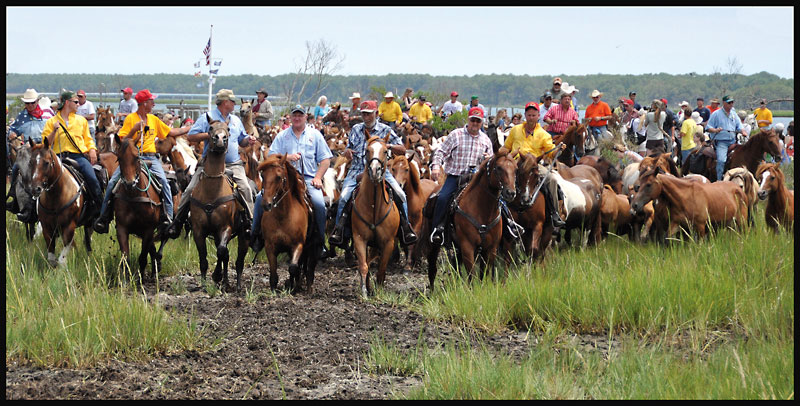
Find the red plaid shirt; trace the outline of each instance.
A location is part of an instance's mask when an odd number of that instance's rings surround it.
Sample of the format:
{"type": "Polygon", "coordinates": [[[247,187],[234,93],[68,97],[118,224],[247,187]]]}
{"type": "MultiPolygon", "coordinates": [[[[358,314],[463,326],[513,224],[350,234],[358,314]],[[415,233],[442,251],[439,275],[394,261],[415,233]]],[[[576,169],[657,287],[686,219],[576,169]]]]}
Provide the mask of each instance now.
{"type": "Polygon", "coordinates": [[[491,155],[493,152],[492,144],[489,138],[482,130],[477,136],[473,136],[468,133],[466,127],[462,127],[454,130],[450,133],[444,143],[438,148],[434,154],[431,166],[432,169],[436,167],[443,167],[446,174],[459,176],[467,172],[471,166],[478,167],[483,160],[485,154],[491,155]]]}
{"type": "Polygon", "coordinates": [[[579,122],[579,117],[576,111],[571,108],[565,111],[561,105],[550,107],[544,117],[544,120],[554,119],[558,122],[549,125],[547,131],[552,134],[554,133],[561,134],[568,128],[570,121],[575,120],[573,121],[579,122]]]}

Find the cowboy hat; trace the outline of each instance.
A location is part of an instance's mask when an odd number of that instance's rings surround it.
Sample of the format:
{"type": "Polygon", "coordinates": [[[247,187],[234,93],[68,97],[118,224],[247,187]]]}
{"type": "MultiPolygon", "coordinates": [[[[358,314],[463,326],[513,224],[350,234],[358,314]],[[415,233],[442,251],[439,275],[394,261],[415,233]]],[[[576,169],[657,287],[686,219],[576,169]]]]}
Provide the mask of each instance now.
{"type": "Polygon", "coordinates": [[[352,100],[355,99],[360,99],[361,97],[360,93],[356,92],[354,92],[352,96],[351,96],[348,98],[352,100]]]}
{"type": "Polygon", "coordinates": [[[21,100],[24,102],[28,103],[35,102],[37,99],[39,95],[35,89],[30,88],[26,90],[24,94],[21,96],[21,100]]]}
{"type": "Polygon", "coordinates": [[[569,94],[575,92],[579,92],[579,90],[575,87],[568,84],[570,83],[566,82],[563,82],[562,85],[562,89],[565,93],[569,94]]]}
{"type": "Polygon", "coordinates": [[[255,92],[256,94],[261,93],[262,93],[266,96],[268,96],[268,94],[266,90],[263,87],[261,88],[255,92]]]}
{"type": "Polygon", "coordinates": [[[393,93],[390,91],[384,95],[384,98],[393,98],[395,97],[393,93]]]}
{"type": "Polygon", "coordinates": [[[591,96],[592,98],[596,97],[604,95],[603,94],[603,93],[596,89],[592,91],[591,96]]]}

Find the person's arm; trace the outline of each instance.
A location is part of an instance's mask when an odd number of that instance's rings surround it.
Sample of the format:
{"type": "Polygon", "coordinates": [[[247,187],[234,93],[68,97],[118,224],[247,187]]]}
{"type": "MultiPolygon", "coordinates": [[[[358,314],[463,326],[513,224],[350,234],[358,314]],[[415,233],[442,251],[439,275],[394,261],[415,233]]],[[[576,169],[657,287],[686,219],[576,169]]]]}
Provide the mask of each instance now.
{"type": "Polygon", "coordinates": [[[312,180],[312,184],[315,188],[319,189],[323,186],[322,178],[330,166],[330,158],[326,158],[319,163],[317,172],[312,180]]]}

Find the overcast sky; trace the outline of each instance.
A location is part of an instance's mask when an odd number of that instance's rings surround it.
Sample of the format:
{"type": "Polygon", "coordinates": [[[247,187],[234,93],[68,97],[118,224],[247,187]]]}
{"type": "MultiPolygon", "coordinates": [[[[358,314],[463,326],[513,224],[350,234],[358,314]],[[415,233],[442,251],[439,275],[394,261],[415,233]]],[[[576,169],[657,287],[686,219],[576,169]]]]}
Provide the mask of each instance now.
{"type": "Polygon", "coordinates": [[[104,73],[113,74],[194,73],[193,64],[201,59],[213,23],[212,57],[224,59],[218,75],[277,75],[296,71],[296,62],[305,52],[305,43],[324,39],[345,57],[338,75],[408,73],[439,75],[512,74],[544,75],[629,74],[657,73],[682,74],[692,72],[709,75],[715,67],[726,72],[728,59],[736,58],[744,75],[765,71],[786,78],[793,78],[794,21],[792,7],[727,7],[723,8],[651,7],[636,8],[614,7],[587,8],[445,7],[374,8],[356,7],[324,8],[168,7],[114,8],[90,7],[6,7],[7,73],[104,73]],[[73,38],[68,44],[60,42],[66,34],[73,38]]]}

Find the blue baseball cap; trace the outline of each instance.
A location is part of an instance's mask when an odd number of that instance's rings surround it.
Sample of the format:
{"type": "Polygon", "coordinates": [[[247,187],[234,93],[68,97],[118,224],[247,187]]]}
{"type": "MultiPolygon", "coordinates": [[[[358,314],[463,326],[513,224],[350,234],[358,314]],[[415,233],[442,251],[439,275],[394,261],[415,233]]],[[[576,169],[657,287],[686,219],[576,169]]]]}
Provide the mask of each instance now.
{"type": "Polygon", "coordinates": [[[300,105],[298,104],[293,107],[290,113],[300,112],[304,114],[305,114],[305,110],[302,105],[300,105]]]}

